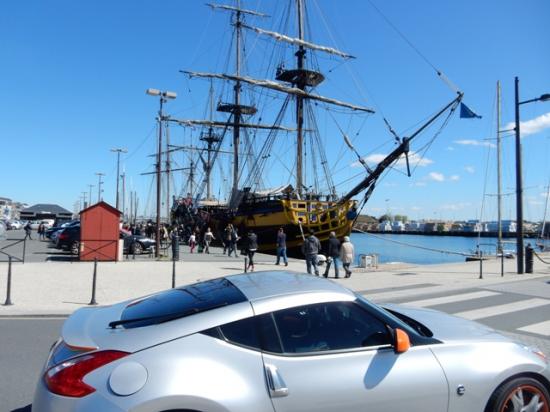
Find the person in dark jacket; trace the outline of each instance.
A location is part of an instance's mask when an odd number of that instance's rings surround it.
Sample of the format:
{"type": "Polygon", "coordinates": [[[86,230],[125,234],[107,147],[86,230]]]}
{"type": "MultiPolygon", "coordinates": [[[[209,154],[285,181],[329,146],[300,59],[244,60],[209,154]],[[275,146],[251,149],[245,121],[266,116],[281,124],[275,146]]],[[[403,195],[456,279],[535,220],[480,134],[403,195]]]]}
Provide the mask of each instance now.
{"type": "Polygon", "coordinates": [[[339,240],[336,237],[335,232],[330,232],[328,244],[328,260],[325,272],[323,277],[328,277],[331,265],[334,265],[335,278],[339,278],[339,271],[340,249],[341,245],[339,240]]]}
{"type": "Polygon", "coordinates": [[[254,271],[254,263],[253,259],[254,255],[258,248],[258,242],[257,235],[251,230],[249,230],[245,243],[245,252],[247,255],[249,260],[248,263],[247,270],[254,271]]]}
{"type": "Polygon", "coordinates": [[[28,237],[29,240],[32,240],[31,234],[32,230],[30,222],[26,222],[28,223],[24,226],[25,233],[25,237],[24,239],[25,241],[28,237]]]}
{"type": "Polygon", "coordinates": [[[278,232],[277,237],[277,259],[275,264],[278,265],[280,264],[280,259],[282,256],[285,266],[288,266],[288,260],[286,250],[286,233],[285,233],[283,228],[281,227],[278,232]]]}
{"type": "Polygon", "coordinates": [[[302,245],[302,251],[305,257],[307,270],[308,274],[312,274],[312,268],[316,276],[320,275],[319,274],[317,263],[317,256],[321,247],[321,244],[318,238],[314,235],[314,231],[311,229],[309,232],[309,236],[305,239],[302,245]]]}

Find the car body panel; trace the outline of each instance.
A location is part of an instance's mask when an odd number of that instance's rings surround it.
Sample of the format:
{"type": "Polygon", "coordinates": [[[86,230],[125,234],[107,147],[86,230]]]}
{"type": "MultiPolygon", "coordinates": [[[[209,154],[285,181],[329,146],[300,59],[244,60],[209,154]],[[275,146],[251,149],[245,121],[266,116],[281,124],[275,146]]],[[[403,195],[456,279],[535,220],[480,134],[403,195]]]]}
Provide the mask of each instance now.
{"type": "Polygon", "coordinates": [[[188,409],[206,412],[225,412],[229,411],[250,412],[275,412],[266,388],[261,353],[236,346],[202,334],[194,334],[181,339],[176,339],[133,354],[106,365],[87,375],[84,381],[98,390],[84,398],[84,407],[79,405],[80,399],[71,399],[49,393],[43,384],[38,387],[32,412],[56,412],[69,411],[90,412],[94,411],[109,412],[115,411],[150,412],[181,409],[188,409]],[[147,370],[148,378],[142,389],[129,396],[118,396],[113,394],[104,376],[110,376],[116,367],[127,362],[137,362],[147,370]],[[45,402],[55,404],[57,408],[43,409],[34,407],[45,402]],[[89,405],[97,405],[95,409],[89,405]]]}
{"type": "Polygon", "coordinates": [[[62,338],[68,345],[83,347],[96,347],[100,349],[115,349],[130,352],[134,352],[207,329],[218,325],[236,320],[253,316],[251,305],[248,301],[187,316],[184,318],[145,327],[126,329],[122,327],[109,328],[108,324],[113,321],[119,320],[122,312],[127,305],[134,304],[145,298],[141,298],[136,300],[99,308],[81,308],[68,318],[62,329],[62,338]]]}
{"type": "Polygon", "coordinates": [[[299,412],[303,411],[330,412],[353,412],[361,410],[393,412],[406,411],[446,411],[448,402],[448,386],[442,369],[430,350],[425,347],[419,347],[402,354],[396,354],[392,348],[374,349],[332,354],[326,353],[310,356],[280,356],[268,354],[264,355],[264,363],[275,365],[288,388],[288,396],[272,398],[277,412],[299,412]]]}
{"type": "Polygon", "coordinates": [[[530,373],[550,379],[548,368],[541,359],[525,348],[513,342],[484,342],[474,345],[463,343],[440,345],[431,348],[444,369],[449,383],[451,394],[449,412],[457,412],[471,410],[483,410],[489,399],[490,395],[494,390],[496,382],[503,382],[509,378],[522,374],[530,373]],[[457,389],[460,384],[465,388],[465,394],[460,397],[457,393],[457,389]]]}

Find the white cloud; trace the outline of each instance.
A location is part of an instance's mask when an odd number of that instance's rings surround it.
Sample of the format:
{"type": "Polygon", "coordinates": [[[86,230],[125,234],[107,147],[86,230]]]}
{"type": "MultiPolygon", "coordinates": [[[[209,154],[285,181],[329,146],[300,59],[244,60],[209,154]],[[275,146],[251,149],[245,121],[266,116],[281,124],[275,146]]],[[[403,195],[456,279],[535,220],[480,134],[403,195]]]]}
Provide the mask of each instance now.
{"type": "Polygon", "coordinates": [[[411,210],[415,211],[419,211],[424,209],[423,208],[418,206],[413,206],[412,205],[411,210]]]}
{"type": "Polygon", "coordinates": [[[432,180],[439,182],[441,182],[445,181],[445,178],[443,174],[436,172],[430,172],[428,176],[429,179],[432,180]]]}
{"type": "Polygon", "coordinates": [[[411,187],[415,186],[413,187],[423,187],[427,185],[426,182],[422,181],[417,181],[410,185],[411,187]]]}
{"type": "Polygon", "coordinates": [[[472,166],[465,166],[464,170],[471,174],[475,173],[475,168],[472,166]]]}
{"type": "MultiPolygon", "coordinates": [[[[411,166],[419,166],[423,167],[431,164],[434,162],[430,159],[422,157],[415,152],[411,151],[409,154],[409,162],[411,166]]],[[[369,165],[373,166],[381,162],[387,155],[381,154],[373,154],[363,158],[369,165]]],[[[396,166],[401,168],[406,167],[406,159],[403,154],[396,162],[396,166]]],[[[350,166],[355,167],[359,167],[361,163],[355,162],[350,166]]]]}
{"type": "Polygon", "coordinates": [[[453,151],[456,149],[454,147],[450,146],[448,146],[446,150],[449,151],[453,151]]]}
{"type": "MultiPolygon", "coordinates": [[[[544,130],[550,128],[550,113],[546,113],[533,119],[524,122],[520,122],[520,128],[521,136],[524,137],[528,135],[535,134],[544,130]]],[[[515,129],[515,122],[510,122],[505,126],[504,130],[515,129]]]]}
{"type": "Polygon", "coordinates": [[[528,204],[529,203],[531,205],[544,205],[545,203],[545,202],[537,200],[529,200],[528,204]]]}
{"type": "Polygon", "coordinates": [[[465,139],[461,139],[463,140],[457,140],[453,142],[460,145],[462,145],[481,146],[494,148],[497,146],[496,145],[490,142],[481,140],[465,139]]]}
{"type": "Polygon", "coordinates": [[[550,196],[550,189],[548,192],[544,192],[540,193],[540,196],[545,198],[550,196]]]}
{"type": "Polygon", "coordinates": [[[453,175],[448,178],[452,181],[458,181],[460,180],[460,176],[458,175],[453,175]]]}

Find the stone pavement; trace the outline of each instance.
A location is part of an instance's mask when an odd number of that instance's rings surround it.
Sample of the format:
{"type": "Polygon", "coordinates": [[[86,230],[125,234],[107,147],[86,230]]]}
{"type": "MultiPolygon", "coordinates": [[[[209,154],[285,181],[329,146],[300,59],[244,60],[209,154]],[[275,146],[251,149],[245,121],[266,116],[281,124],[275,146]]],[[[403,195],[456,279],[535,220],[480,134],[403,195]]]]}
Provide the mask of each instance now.
{"type": "MultiPolygon", "coordinates": [[[[383,265],[375,269],[355,268],[351,278],[336,281],[369,297],[369,290],[384,290],[383,294],[377,293],[377,301],[399,300],[414,292],[415,287],[422,287],[423,292],[444,293],[466,288],[475,288],[527,279],[535,279],[550,275],[550,266],[535,259],[534,274],[516,275],[515,270],[516,260],[506,259],[504,276],[500,277],[500,261],[493,260],[483,261],[483,279],[479,279],[479,262],[436,265],[383,265]]],[[[27,316],[48,316],[67,315],[90,302],[92,295],[93,262],[77,262],[47,261],[41,262],[14,263],[12,267],[11,306],[0,306],[0,317],[27,316]]],[[[98,262],[96,300],[99,305],[106,305],[171,288],[173,267],[171,260],[157,260],[130,259],[119,262],[98,262]]],[[[228,257],[218,248],[213,248],[212,254],[190,254],[183,251],[176,265],[176,286],[244,271],[244,257],[228,257]]],[[[305,262],[298,259],[289,259],[289,267],[274,265],[274,256],[256,254],[256,271],[271,270],[289,270],[297,272],[305,272],[305,262]]],[[[0,304],[6,301],[8,263],[0,263],[0,304]]],[[[541,256],[550,262],[550,254],[541,256]]]]}

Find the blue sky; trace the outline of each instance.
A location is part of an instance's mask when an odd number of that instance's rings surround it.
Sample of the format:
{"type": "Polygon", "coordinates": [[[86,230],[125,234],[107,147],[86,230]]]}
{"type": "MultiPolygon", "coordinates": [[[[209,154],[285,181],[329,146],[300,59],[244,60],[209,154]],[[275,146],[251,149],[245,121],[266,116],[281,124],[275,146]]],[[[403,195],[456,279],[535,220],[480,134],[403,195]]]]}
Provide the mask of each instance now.
{"type": "MultiPolygon", "coordinates": [[[[114,205],[116,177],[116,155],[109,150],[117,146],[129,149],[121,159],[127,178],[127,191],[137,190],[141,213],[154,210],[153,177],[140,175],[153,169],[153,159],[147,156],[155,151],[158,100],[144,94],[149,87],[178,92],[178,98],[166,104],[166,112],[178,118],[201,118],[207,115],[208,81],[190,80],[178,70],[223,71],[229,45],[228,14],[212,11],[201,1],[166,0],[161,2],[139,0],[53,1],[28,0],[0,3],[0,32],[2,59],[0,82],[0,141],[2,148],[0,195],[30,204],[56,203],[70,210],[92,183],[92,200],[97,200],[97,172],[105,173],[103,198],[114,205]]],[[[433,69],[376,13],[373,3],[419,52],[465,93],[465,102],[484,118],[480,120],[460,120],[456,115],[424,155],[417,158],[412,179],[404,176],[399,166],[381,181],[363,212],[378,216],[387,211],[415,218],[462,219],[496,217],[495,197],[485,196],[495,193],[495,110],[495,91],[497,79],[502,82],[502,128],[507,128],[514,116],[514,76],[519,76],[522,101],[550,92],[550,29],[547,24],[550,8],[548,0],[501,0],[446,2],[431,0],[419,2],[406,1],[314,0],[309,2],[311,36],[318,43],[344,50],[359,58],[344,64],[338,59],[319,55],[319,63],[329,79],[317,89],[320,94],[376,108],[377,115],[340,124],[352,136],[361,155],[372,162],[393,148],[379,113],[383,113],[400,135],[453,99],[453,92],[435,75],[433,69]]],[[[541,220],[550,175],[550,103],[532,103],[521,107],[523,130],[525,204],[524,215],[527,219],[541,220]]],[[[319,121],[334,179],[341,194],[351,187],[346,178],[360,173],[352,158],[341,158],[342,137],[323,112],[319,121]]],[[[247,32],[249,75],[259,76],[266,67],[259,58],[267,55],[271,41],[247,32]]],[[[269,13],[274,19],[252,19],[248,22],[269,29],[277,29],[278,7],[285,2],[270,0],[241,0],[244,7],[269,13]]],[[[503,192],[510,193],[515,190],[513,137],[505,137],[503,144],[503,192]]],[[[198,131],[171,126],[170,137],[175,144],[198,144],[198,131]]],[[[504,196],[504,218],[512,218],[515,212],[513,195],[504,196]]],[[[172,184],[179,193],[185,177],[177,173],[172,184]]],[[[175,167],[187,167],[185,155],[177,154],[175,167]]],[[[214,178],[218,187],[227,176],[218,171],[214,178]]],[[[276,143],[283,150],[291,150],[291,143],[276,143]]],[[[274,166],[271,171],[282,175],[284,170],[274,166]]],[[[278,184],[277,178],[268,178],[266,183],[278,184]]]]}

